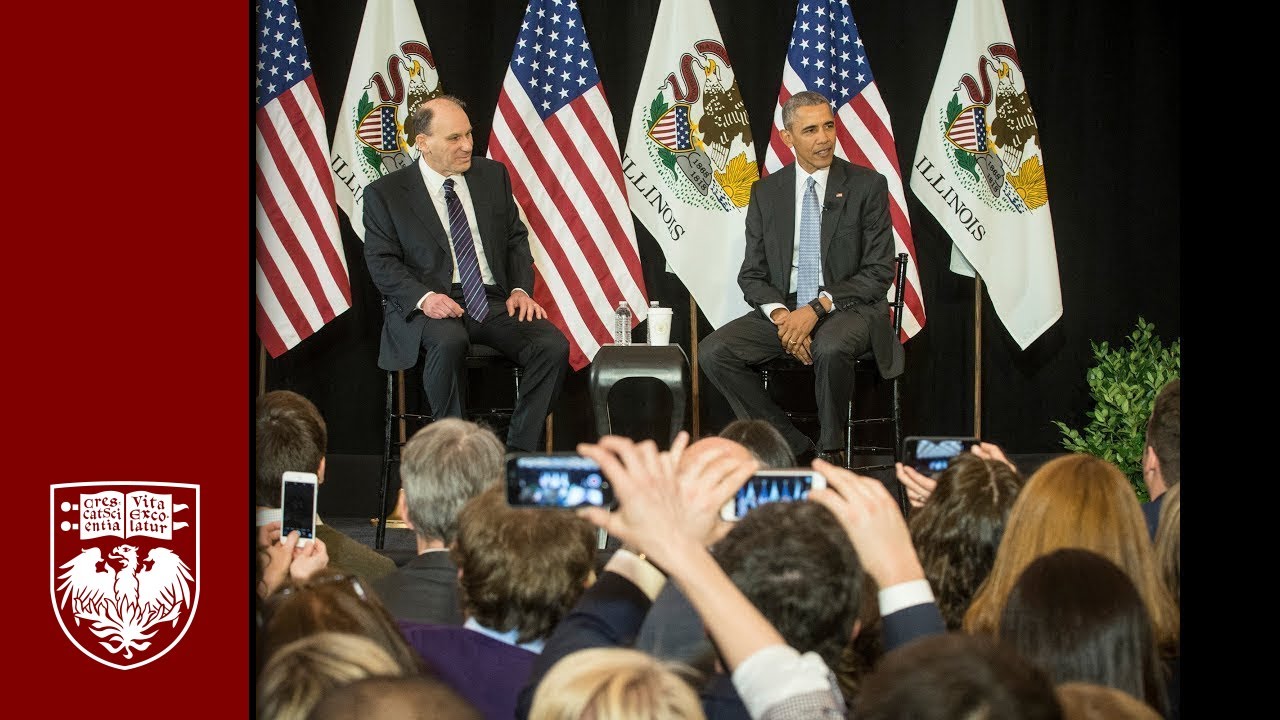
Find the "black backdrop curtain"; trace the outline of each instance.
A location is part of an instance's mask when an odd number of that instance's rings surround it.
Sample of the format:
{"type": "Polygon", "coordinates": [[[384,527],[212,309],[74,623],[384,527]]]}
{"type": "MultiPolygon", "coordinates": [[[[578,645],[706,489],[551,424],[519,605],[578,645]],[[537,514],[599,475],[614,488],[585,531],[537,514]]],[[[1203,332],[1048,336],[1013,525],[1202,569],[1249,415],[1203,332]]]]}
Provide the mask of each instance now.
{"type": "MultiPolygon", "coordinates": [[[[1165,2],[1004,2],[1040,128],[1063,294],[1063,318],[1023,352],[1002,328],[988,299],[983,296],[981,353],[974,346],[974,280],[949,272],[950,241],[910,190],[906,190],[928,320],[926,326],[908,345],[903,418],[907,434],[970,434],[973,430],[974,360],[982,362],[982,436],[1018,454],[1061,451],[1055,419],[1081,426],[1091,405],[1085,378],[1092,361],[1090,341],[1122,342],[1142,315],[1166,342],[1180,337],[1180,130],[1178,16],[1165,2]]],[[[257,338],[253,338],[254,387],[296,390],[314,400],[328,420],[330,453],[374,455],[381,453],[384,374],[375,366],[382,311],[362,257],[362,244],[340,213],[354,306],[280,358],[267,360],[260,379],[257,338]]],[[[851,6],[893,126],[906,187],[923,114],[951,22],[955,0],[855,0],[851,6]]],[[[507,0],[444,2],[417,1],[417,7],[445,90],[468,102],[477,155],[484,154],[499,92],[526,3],[507,0]]],[[[792,1],[710,0],[750,116],[762,165],[796,4],[792,1]]],[[[578,0],[622,146],[660,0],[578,0]]],[[[364,3],[296,0],[331,139],[363,15],[364,3]]],[[[676,309],[671,339],[690,349],[689,295],[677,278],[665,272],[661,250],[648,231],[636,227],[649,295],[676,309]]],[[[571,449],[575,442],[595,439],[583,371],[571,374],[555,409],[555,449],[571,449]]],[[[665,398],[642,383],[617,388],[632,415],[666,417],[665,398]]],[[[705,377],[701,378],[701,433],[713,433],[733,418],[726,404],[705,377]]],[[[621,417],[626,435],[644,432],[621,417]]],[[[701,318],[699,337],[712,328],[701,318]]]]}

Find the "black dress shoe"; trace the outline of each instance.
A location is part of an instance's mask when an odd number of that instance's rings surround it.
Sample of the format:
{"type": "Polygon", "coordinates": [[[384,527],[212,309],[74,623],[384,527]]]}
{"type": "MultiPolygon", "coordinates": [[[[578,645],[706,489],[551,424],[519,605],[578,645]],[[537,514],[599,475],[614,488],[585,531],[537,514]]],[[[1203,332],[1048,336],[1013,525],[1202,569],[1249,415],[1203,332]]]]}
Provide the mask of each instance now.
{"type": "Polygon", "coordinates": [[[840,467],[846,467],[845,462],[844,451],[841,449],[828,450],[818,451],[815,457],[824,461],[840,467]]]}
{"type": "Polygon", "coordinates": [[[809,467],[812,461],[817,455],[816,447],[811,447],[801,452],[796,454],[796,467],[809,467]]]}

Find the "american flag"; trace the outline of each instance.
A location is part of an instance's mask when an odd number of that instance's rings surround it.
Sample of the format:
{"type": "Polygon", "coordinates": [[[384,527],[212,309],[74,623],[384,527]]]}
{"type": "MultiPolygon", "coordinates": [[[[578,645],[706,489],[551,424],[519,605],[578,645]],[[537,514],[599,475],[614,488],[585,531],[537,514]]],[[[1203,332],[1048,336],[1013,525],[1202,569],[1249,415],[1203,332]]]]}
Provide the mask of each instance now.
{"type": "Polygon", "coordinates": [[[323,114],[296,11],[290,0],[271,0],[256,7],[258,48],[256,65],[255,246],[256,326],[261,342],[273,358],[279,356],[351,306],[351,292],[334,199],[334,190],[325,147],[326,134],[323,114]]]}
{"type": "Polygon", "coordinates": [[[910,258],[904,295],[906,310],[902,324],[902,340],[913,337],[925,324],[925,311],[917,267],[915,250],[890,120],[872,73],[847,0],[799,0],[764,167],[764,174],[775,171],[793,160],[793,154],[780,137],[782,104],[795,93],[806,90],[816,91],[831,99],[836,118],[837,154],[850,162],[877,170],[887,178],[889,188],[891,216],[896,252],[907,252],[910,258]]]}
{"type": "Polygon", "coordinates": [[[962,149],[971,152],[986,152],[987,142],[985,127],[985,109],[979,106],[970,106],[960,113],[947,131],[947,138],[962,149]]]}
{"type": "Polygon", "coordinates": [[[570,342],[570,364],[576,371],[590,362],[601,344],[612,343],[613,315],[619,301],[627,300],[640,320],[648,307],[633,222],[623,182],[620,158],[611,112],[606,102],[577,4],[572,0],[533,0],[527,7],[498,102],[487,155],[506,164],[512,175],[514,194],[527,224],[537,273],[534,296],[570,342]]]}

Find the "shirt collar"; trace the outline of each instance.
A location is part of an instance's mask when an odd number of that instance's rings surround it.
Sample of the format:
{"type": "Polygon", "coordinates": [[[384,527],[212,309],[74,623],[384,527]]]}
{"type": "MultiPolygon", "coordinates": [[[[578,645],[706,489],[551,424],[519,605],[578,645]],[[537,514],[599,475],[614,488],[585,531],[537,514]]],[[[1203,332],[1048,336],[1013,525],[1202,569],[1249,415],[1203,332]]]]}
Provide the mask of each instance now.
{"type": "MultiPolygon", "coordinates": [[[[830,173],[830,166],[814,171],[811,176],[814,178],[819,194],[820,202],[830,173]]],[[[802,192],[811,174],[806,173],[797,163],[796,169],[797,183],[798,189],[802,192]]]]}
{"type": "Polygon", "coordinates": [[[546,642],[540,639],[521,644],[517,642],[519,631],[514,629],[506,632],[499,631],[483,626],[473,618],[468,618],[464,624],[464,628],[472,630],[510,645],[513,645],[540,655],[546,642]]]}
{"type": "MultiPolygon", "coordinates": [[[[440,194],[446,177],[436,171],[427,164],[424,158],[419,157],[418,161],[418,165],[425,183],[428,189],[429,193],[433,196],[440,194]]],[[[466,182],[463,175],[460,174],[451,176],[454,180],[456,186],[465,186],[466,182]]]]}

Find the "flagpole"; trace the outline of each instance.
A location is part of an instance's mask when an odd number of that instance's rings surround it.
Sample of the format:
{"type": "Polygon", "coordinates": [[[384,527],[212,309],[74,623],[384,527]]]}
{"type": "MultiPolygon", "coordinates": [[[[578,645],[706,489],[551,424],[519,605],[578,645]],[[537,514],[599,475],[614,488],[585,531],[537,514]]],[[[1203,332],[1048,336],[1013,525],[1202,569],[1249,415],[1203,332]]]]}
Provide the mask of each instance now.
{"type": "Polygon", "coordinates": [[[974,307],[974,384],[973,407],[973,437],[982,438],[981,432],[982,362],[982,280],[980,275],[975,274],[974,307]]]}
{"type": "Polygon", "coordinates": [[[691,394],[692,398],[692,431],[691,435],[692,441],[700,440],[700,405],[698,361],[697,309],[696,301],[690,293],[690,335],[692,382],[691,394]]]}
{"type": "Polygon", "coordinates": [[[260,344],[259,349],[258,376],[258,390],[257,395],[261,396],[265,394],[266,353],[265,346],[260,344]]]}

